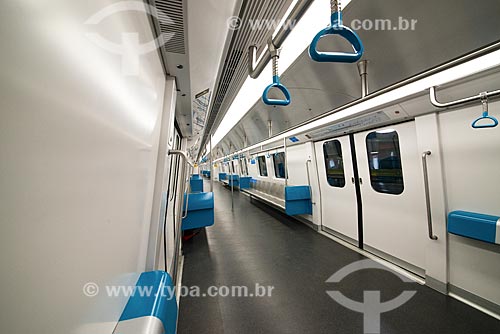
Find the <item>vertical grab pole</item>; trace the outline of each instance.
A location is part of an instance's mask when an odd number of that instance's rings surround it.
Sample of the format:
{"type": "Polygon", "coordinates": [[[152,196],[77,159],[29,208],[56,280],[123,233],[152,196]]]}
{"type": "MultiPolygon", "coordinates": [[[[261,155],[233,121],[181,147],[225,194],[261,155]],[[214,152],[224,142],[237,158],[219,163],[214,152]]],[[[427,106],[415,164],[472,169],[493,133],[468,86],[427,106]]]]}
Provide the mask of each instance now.
{"type": "Polygon", "coordinates": [[[427,212],[428,228],[428,234],[430,239],[436,241],[434,240],[438,240],[438,237],[434,235],[433,231],[432,216],[430,198],[429,183],[428,176],[427,157],[431,155],[431,151],[425,151],[427,152],[423,152],[422,157],[423,171],[425,191],[426,205],[427,212]]]}
{"type": "Polygon", "coordinates": [[[231,176],[231,203],[232,211],[234,211],[234,162],[235,161],[231,160],[230,168],[232,169],[231,176]]]}
{"type": "Polygon", "coordinates": [[[369,94],[367,72],[368,61],[367,60],[363,60],[357,63],[359,73],[361,80],[361,97],[363,98],[367,96],[369,94]]]}
{"type": "Polygon", "coordinates": [[[186,189],[186,184],[187,186],[186,199],[186,203],[185,205],[186,209],[182,217],[182,219],[185,219],[187,217],[188,213],[189,195],[191,190],[191,186],[190,181],[192,173],[194,173],[194,167],[192,166],[189,167],[189,171],[187,174],[187,178],[185,181],[183,191],[183,195],[186,189]]]}
{"type": "Polygon", "coordinates": [[[285,135],[284,142],[284,146],[285,164],[284,169],[285,167],[285,187],[289,186],[288,185],[288,163],[287,146],[287,139],[285,135]]]}
{"type": "Polygon", "coordinates": [[[212,139],[213,135],[210,135],[210,192],[213,192],[214,190],[213,188],[214,184],[213,179],[214,179],[213,160],[213,154],[212,139]]]}
{"type": "Polygon", "coordinates": [[[231,155],[232,147],[232,143],[230,143],[230,148],[229,153],[230,161],[229,168],[231,172],[230,178],[231,186],[231,206],[233,212],[234,210],[234,177],[233,179],[234,171],[234,163],[233,158],[231,155]]]}
{"type": "Polygon", "coordinates": [[[313,202],[312,195],[312,188],[311,184],[310,173],[309,164],[313,162],[312,161],[311,159],[307,159],[305,165],[306,165],[306,169],[308,182],[309,190],[312,204],[314,205],[317,203],[313,202]]]}

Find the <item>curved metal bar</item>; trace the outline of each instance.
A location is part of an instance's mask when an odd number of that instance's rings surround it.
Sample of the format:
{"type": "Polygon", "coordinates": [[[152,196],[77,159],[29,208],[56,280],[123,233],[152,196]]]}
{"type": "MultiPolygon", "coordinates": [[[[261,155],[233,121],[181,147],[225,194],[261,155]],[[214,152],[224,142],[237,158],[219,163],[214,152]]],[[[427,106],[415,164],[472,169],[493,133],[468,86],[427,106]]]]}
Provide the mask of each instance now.
{"type": "Polygon", "coordinates": [[[190,162],[186,152],[179,150],[168,150],[168,155],[178,155],[182,156],[186,163],[192,167],[194,168],[194,167],[193,163],[190,162]]]}
{"type": "MultiPolygon", "coordinates": [[[[185,164],[189,165],[192,169],[194,169],[194,165],[190,162],[186,152],[179,150],[168,150],[168,155],[177,155],[181,156],[184,160],[185,164]]],[[[181,217],[183,219],[187,217],[188,206],[189,196],[189,192],[187,193],[186,204],[186,209],[184,213],[181,217]]],[[[188,172],[188,180],[187,178],[188,186],[188,191],[190,187],[189,181],[190,173],[190,172],[188,172]]],[[[185,188],[185,184],[184,182],[184,186],[185,188]]],[[[183,189],[183,193],[184,195],[184,191],[183,189]]],[[[184,173],[181,174],[185,175],[184,173]]]]}
{"type": "Polygon", "coordinates": [[[328,27],[320,31],[314,38],[309,48],[309,54],[312,60],[319,62],[330,62],[353,63],[361,59],[364,52],[364,47],[362,42],[357,33],[348,27],[344,26],[342,22],[342,11],[332,13],[331,18],[331,26],[328,27]],[[321,38],[329,35],[339,35],[348,41],[352,46],[354,51],[353,53],[341,52],[321,52],[317,50],[317,46],[321,38]]]}
{"type": "Polygon", "coordinates": [[[280,81],[279,76],[275,75],[274,77],[273,75],[273,83],[265,88],[262,97],[263,102],[267,105],[284,106],[288,106],[291,102],[291,97],[290,93],[286,87],[280,83],[280,81]],[[268,94],[269,92],[272,88],[276,88],[278,89],[283,93],[285,98],[283,100],[277,99],[272,99],[268,98],[268,94]]]}
{"type": "MultiPolygon", "coordinates": [[[[296,23],[300,20],[311,4],[312,4],[313,0],[299,0],[295,6],[290,13],[284,24],[277,33],[275,37],[272,41],[272,44],[276,46],[276,48],[280,48],[290,33],[296,23]],[[295,24],[286,24],[286,22],[293,23],[295,24]]],[[[271,54],[269,50],[266,50],[261,59],[257,64],[256,59],[257,46],[253,45],[249,47],[248,56],[248,68],[249,76],[254,79],[260,76],[260,75],[267,65],[271,59],[271,54]]]]}
{"type": "Polygon", "coordinates": [[[438,237],[434,235],[433,230],[432,216],[430,199],[429,182],[428,177],[427,156],[431,155],[431,151],[430,151],[423,152],[422,157],[423,170],[425,194],[427,214],[428,226],[428,235],[431,240],[438,240],[438,237]]]}
{"type": "MultiPolygon", "coordinates": [[[[430,100],[432,104],[436,107],[441,108],[447,108],[456,106],[476,101],[480,101],[484,96],[484,94],[480,94],[473,96],[453,101],[449,102],[440,102],[437,100],[436,91],[436,87],[430,87],[430,100]]],[[[500,95],[500,90],[496,90],[494,91],[485,93],[486,95],[485,96],[489,98],[493,97],[498,96],[500,95]]]]}
{"type": "Polygon", "coordinates": [[[489,116],[488,105],[488,98],[495,97],[500,95],[500,90],[489,92],[483,92],[477,95],[453,101],[447,102],[442,103],[437,100],[436,91],[436,87],[432,86],[429,90],[430,100],[432,104],[436,107],[441,108],[448,108],[468,103],[477,101],[481,101],[483,108],[483,112],[482,116],[478,118],[473,121],[472,126],[474,129],[491,128],[498,126],[499,122],[498,119],[492,116],[489,116]],[[483,120],[491,121],[491,123],[479,124],[483,120]]]}

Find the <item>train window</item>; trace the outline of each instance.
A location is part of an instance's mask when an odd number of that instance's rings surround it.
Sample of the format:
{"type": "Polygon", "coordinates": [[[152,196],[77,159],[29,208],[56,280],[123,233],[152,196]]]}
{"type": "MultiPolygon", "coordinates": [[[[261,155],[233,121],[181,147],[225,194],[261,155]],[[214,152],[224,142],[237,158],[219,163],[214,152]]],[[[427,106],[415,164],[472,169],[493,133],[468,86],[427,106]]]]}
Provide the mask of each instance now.
{"type": "Polygon", "coordinates": [[[231,163],[231,168],[230,172],[231,174],[235,174],[235,169],[234,160],[232,160],[231,163]]]}
{"type": "Polygon", "coordinates": [[[242,158],[244,159],[240,160],[241,164],[240,163],[241,169],[242,176],[243,175],[248,175],[248,167],[247,160],[246,158],[242,158]]]}
{"type": "Polygon", "coordinates": [[[341,144],[338,140],[332,140],[334,141],[325,142],[323,146],[324,155],[326,171],[327,180],[331,187],[335,187],[342,188],[346,185],[341,144]]]}
{"type": "Polygon", "coordinates": [[[259,156],[258,159],[259,172],[260,176],[267,177],[268,175],[267,167],[266,163],[266,159],[265,156],[259,156]]]}
{"type": "Polygon", "coordinates": [[[280,152],[273,155],[273,161],[275,173],[275,177],[278,178],[283,178],[283,180],[286,176],[285,169],[286,168],[285,163],[285,154],[284,152],[280,152]]]}
{"type": "Polygon", "coordinates": [[[373,189],[378,192],[383,193],[397,195],[402,194],[404,190],[403,174],[402,167],[398,133],[394,130],[384,130],[370,133],[366,138],[371,184],[373,189]]]}

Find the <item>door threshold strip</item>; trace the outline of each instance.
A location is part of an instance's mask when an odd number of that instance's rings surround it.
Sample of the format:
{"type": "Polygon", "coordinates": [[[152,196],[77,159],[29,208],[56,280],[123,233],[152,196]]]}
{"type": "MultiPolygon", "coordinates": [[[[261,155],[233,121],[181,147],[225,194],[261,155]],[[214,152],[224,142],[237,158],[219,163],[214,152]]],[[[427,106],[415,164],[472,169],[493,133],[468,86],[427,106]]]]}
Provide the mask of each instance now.
{"type": "Polygon", "coordinates": [[[371,253],[361,249],[339,238],[321,230],[319,233],[328,238],[351,250],[352,250],[374,261],[386,267],[391,270],[396,272],[412,280],[421,285],[425,285],[425,280],[421,277],[410,272],[398,266],[375,255],[371,253]]]}

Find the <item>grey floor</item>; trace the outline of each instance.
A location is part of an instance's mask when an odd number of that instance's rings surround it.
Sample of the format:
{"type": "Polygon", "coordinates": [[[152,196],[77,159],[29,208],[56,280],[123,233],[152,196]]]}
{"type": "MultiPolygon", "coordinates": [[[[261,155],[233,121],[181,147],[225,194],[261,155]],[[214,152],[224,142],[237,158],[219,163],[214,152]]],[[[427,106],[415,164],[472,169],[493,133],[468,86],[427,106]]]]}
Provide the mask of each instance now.
{"type": "Polygon", "coordinates": [[[325,292],[335,290],[354,300],[363,301],[364,291],[381,291],[382,302],[391,300],[406,290],[418,291],[414,297],[401,307],[381,315],[380,332],[390,334],[422,333],[451,334],[500,333],[500,321],[482,313],[462,303],[415,283],[404,283],[396,276],[389,272],[373,269],[361,270],[348,276],[338,284],[325,282],[336,271],[351,263],[365,258],[361,255],[323,236],[304,225],[264,205],[236,192],[234,198],[234,211],[231,211],[231,199],[229,191],[216,183],[215,190],[216,207],[215,214],[215,225],[204,230],[191,240],[184,244],[185,261],[183,275],[183,285],[189,287],[198,286],[202,292],[212,286],[247,286],[252,292],[256,284],[275,287],[271,297],[182,297],[180,303],[178,334],[199,333],[364,333],[363,315],[340,305],[325,292]]]}

